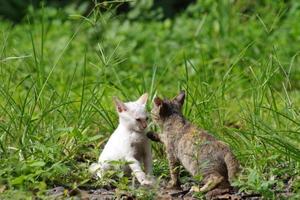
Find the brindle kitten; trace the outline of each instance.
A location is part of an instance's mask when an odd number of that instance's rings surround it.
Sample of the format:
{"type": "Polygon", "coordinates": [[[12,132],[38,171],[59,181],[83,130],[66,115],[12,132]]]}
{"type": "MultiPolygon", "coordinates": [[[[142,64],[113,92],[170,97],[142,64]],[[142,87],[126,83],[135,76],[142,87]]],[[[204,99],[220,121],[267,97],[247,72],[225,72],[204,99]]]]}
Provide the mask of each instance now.
{"type": "Polygon", "coordinates": [[[185,92],[181,91],[173,100],[163,100],[157,96],[154,100],[154,106],[151,112],[152,117],[155,123],[159,125],[162,133],[158,135],[154,133],[149,133],[148,137],[153,140],[160,141],[165,145],[169,164],[171,179],[168,185],[171,188],[180,187],[180,183],[178,177],[178,165],[180,162],[191,175],[202,175],[204,186],[200,188],[194,186],[191,191],[196,191],[207,192],[206,196],[210,199],[213,196],[228,192],[230,188],[230,181],[236,176],[239,169],[239,163],[228,146],[203,130],[190,123],[189,121],[185,119],[182,113],[182,107],[185,97],[185,92]]]}

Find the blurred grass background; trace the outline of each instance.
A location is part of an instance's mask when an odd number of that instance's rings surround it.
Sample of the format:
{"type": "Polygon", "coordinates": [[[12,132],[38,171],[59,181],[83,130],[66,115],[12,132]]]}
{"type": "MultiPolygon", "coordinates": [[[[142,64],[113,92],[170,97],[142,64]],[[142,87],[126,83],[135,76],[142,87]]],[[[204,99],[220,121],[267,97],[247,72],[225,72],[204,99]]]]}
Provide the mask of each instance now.
{"type": "MultiPolygon", "coordinates": [[[[293,0],[284,0],[242,1],[236,0],[160,1],[148,0],[124,2],[120,1],[48,1],[2,1],[0,3],[1,22],[0,27],[0,170],[0,185],[5,187],[7,191],[27,191],[36,195],[56,185],[66,185],[73,188],[86,184],[90,178],[86,170],[89,163],[96,160],[102,147],[117,124],[117,118],[112,101],[112,96],[118,96],[124,100],[131,100],[148,91],[150,95],[149,108],[155,94],[165,97],[175,96],[180,89],[185,89],[188,94],[184,112],[188,119],[207,130],[230,145],[243,166],[243,172],[236,184],[240,186],[241,190],[257,192],[270,199],[276,199],[275,191],[284,190],[289,183],[295,199],[299,198],[300,124],[299,110],[300,100],[300,61],[298,56],[300,48],[300,2],[293,0]]],[[[154,144],[155,176],[167,176],[166,163],[162,158],[163,151],[161,146],[154,144]]]]}

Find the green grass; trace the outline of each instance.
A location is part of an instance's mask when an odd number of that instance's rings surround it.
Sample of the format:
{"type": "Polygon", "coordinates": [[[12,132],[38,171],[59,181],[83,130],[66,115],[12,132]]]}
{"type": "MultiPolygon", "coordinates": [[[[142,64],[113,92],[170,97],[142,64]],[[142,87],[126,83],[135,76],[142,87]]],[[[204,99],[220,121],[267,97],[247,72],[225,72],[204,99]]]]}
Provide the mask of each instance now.
{"type": "MultiPolygon", "coordinates": [[[[124,100],[135,99],[144,92],[149,92],[151,101],[156,94],[165,97],[175,96],[180,89],[185,89],[188,93],[184,113],[192,122],[206,129],[218,138],[230,144],[243,166],[242,174],[236,183],[242,190],[260,193],[267,199],[276,199],[272,191],[281,191],[290,177],[295,178],[292,187],[295,200],[300,194],[299,174],[300,170],[300,69],[299,48],[300,40],[300,4],[296,1],[265,1],[267,4],[223,1],[200,1],[173,19],[155,20],[130,19],[124,16],[116,16],[113,11],[101,13],[97,6],[88,18],[78,17],[80,13],[73,9],[60,10],[45,8],[31,12],[26,20],[17,25],[1,20],[0,29],[0,185],[7,188],[3,195],[8,195],[18,191],[26,193],[42,195],[46,189],[60,184],[75,188],[86,184],[90,178],[87,172],[87,166],[98,158],[99,151],[117,124],[117,116],[112,103],[112,96],[117,96],[124,100]]],[[[168,174],[165,160],[160,160],[163,151],[160,145],[154,144],[155,175],[164,179],[168,174]]],[[[89,185],[98,185],[90,180],[89,185]]],[[[141,190],[140,198],[145,194],[141,190]]]]}

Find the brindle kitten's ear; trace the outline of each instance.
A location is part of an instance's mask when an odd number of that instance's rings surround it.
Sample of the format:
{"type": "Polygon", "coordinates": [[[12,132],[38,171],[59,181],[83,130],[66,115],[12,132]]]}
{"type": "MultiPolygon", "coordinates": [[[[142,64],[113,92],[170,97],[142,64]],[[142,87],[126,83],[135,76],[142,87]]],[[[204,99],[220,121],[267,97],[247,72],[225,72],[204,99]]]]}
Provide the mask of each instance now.
{"type": "Polygon", "coordinates": [[[128,110],[127,109],[127,108],[125,104],[120,100],[116,97],[113,97],[114,102],[116,106],[118,112],[120,113],[128,110]]]}
{"type": "Polygon", "coordinates": [[[159,115],[162,117],[167,116],[169,112],[169,108],[168,104],[161,99],[162,98],[156,97],[154,100],[154,102],[155,106],[159,107],[159,115]]]}
{"type": "Polygon", "coordinates": [[[181,90],[179,94],[173,99],[181,105],[183,105],[185,98],[185,91],[183,90],[181,90]]]}
{"type": "Polygon", "coordinates": [[[155,97],[154,100],[154,104],[158,107],[162,105],[163,101],[161,98],[157,97],[155,97]]]}

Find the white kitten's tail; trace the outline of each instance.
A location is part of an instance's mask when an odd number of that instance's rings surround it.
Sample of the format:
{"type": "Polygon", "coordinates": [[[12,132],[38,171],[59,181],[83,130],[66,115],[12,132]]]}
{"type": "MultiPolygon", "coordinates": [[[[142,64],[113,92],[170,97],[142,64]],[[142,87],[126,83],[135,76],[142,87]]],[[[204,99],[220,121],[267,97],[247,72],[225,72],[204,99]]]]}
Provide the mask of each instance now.
{"type": "Polygon", "coordinates": [[[101,164],[99,163],[92,163],[89,168],[89,172],[92,174],[96,174],[97,170],[98,172],[100,168],[101,170],[101,164]]]}

